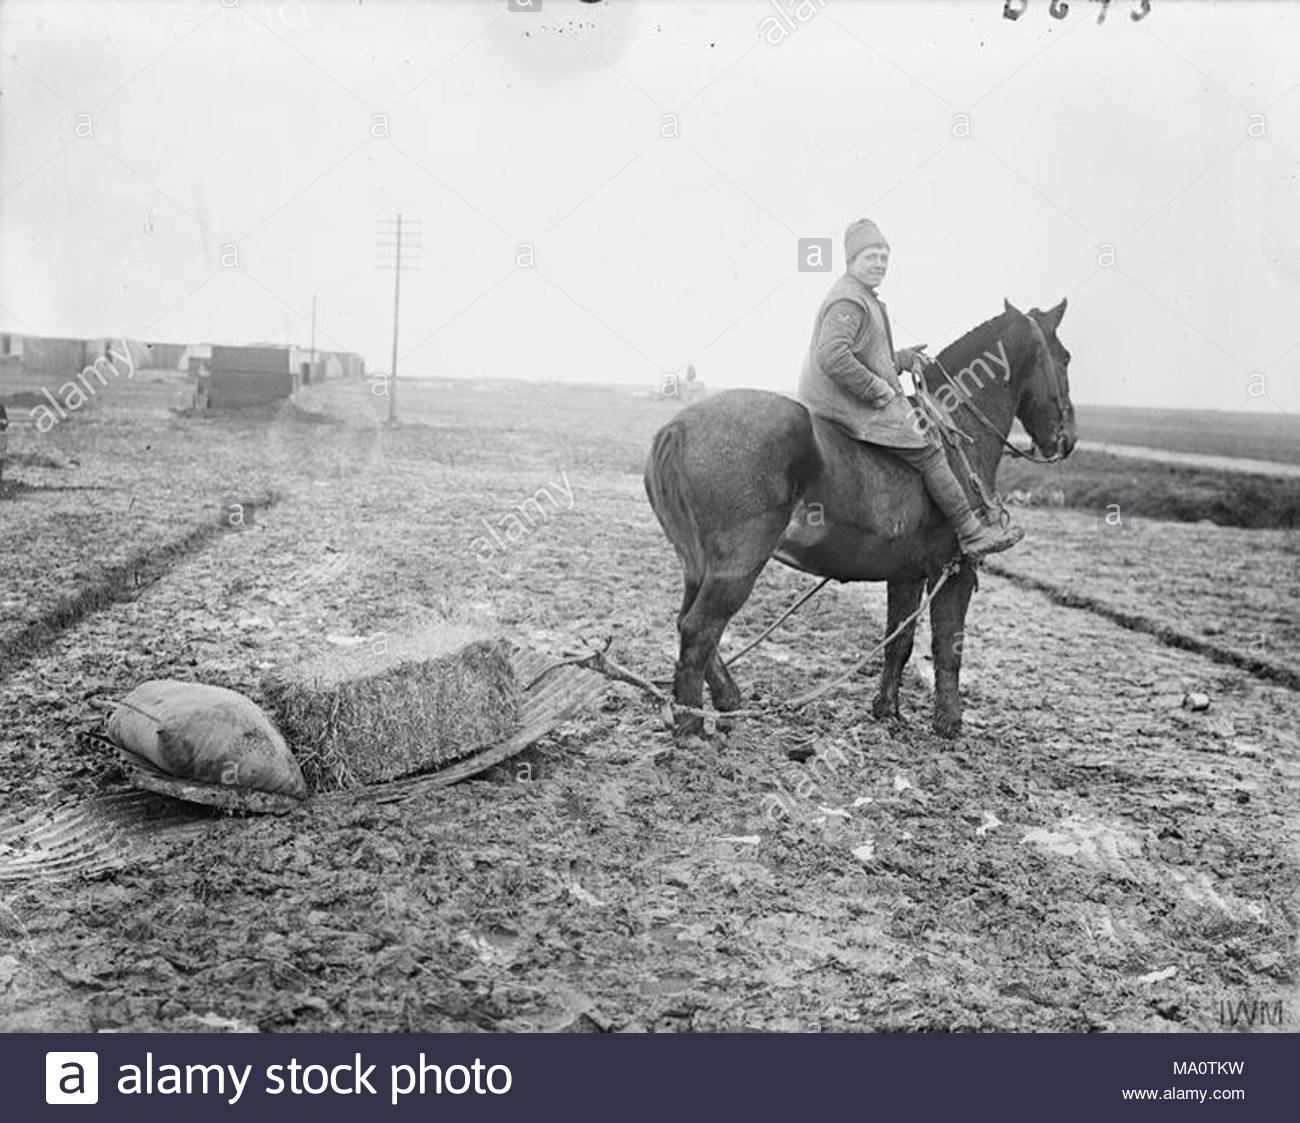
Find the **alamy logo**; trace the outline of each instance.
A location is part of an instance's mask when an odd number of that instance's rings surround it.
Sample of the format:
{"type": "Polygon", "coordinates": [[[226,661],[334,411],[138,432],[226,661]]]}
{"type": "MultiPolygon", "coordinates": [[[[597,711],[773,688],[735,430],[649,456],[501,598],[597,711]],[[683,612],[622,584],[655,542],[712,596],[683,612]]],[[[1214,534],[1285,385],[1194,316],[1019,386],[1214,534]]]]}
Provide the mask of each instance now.
{"type": "Polygon", "coordinates": [[[46,1104],[98,1104],[98,1054],[94,1052],[46,1052],[46,1104]]]}

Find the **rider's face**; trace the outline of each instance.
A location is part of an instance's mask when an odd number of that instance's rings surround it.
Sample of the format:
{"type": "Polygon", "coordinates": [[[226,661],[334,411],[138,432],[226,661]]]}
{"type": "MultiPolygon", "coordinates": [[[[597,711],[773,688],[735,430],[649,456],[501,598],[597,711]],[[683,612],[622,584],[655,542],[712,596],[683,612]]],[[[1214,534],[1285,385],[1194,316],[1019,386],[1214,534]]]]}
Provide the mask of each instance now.
{"type": "Polygon", "coordinates": [[[882,242],[861,250],[849,266],[849,273],[869,287],[874,288],[882,282],[887,272],[890,253],[888,246],[882,242]]]}

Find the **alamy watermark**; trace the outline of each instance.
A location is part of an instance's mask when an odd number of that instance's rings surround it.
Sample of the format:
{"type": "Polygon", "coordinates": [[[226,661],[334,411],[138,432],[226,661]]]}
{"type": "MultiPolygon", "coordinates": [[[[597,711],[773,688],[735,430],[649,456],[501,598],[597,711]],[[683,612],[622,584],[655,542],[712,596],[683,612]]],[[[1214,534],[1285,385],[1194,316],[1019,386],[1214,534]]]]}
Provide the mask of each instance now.
{"type": "Polygon", "coordinates": [[[469,544],[476,552],[479,561],[486,563],[507,552],[509,548],[523,539],[537,526],[562,509],[572,510],[575,503],[574,492],[566,471],[561,470],[561,483],[549,482],[508,512],[491,522],[485,516],[479,520],[488,533],[474,537],[469,544]],[[558,496],[563,496],[567,502],[562,508],[558,496]],[[549,501],[551,512],[547,511],[542,501],[549,501]]]}
{"type": "Polygon", "coordinates": [[[762,799],[765,816],[772,822],[785,818],[797,818],[797,802],[802,801],[814,803],[821,798],[821,785],[829,783],[839,770],[846,767],[859,769],[869,761],[867,750],[861,745],[858,726],[847,731],[851,744],[840,738],[830,741],[819,741],[804,770],[805,774],[788,790],[779,780],[775,780],[776,792],[765,793],[762,799]]]}
{"type": "MultiPolygon", "coordinates": [[[[982,358],[977,358],[948,379],[936,390],[931,392],[931,397],[947,416],[954,412],[977,391],[983,388],[985,379],[992,381],[998,379],[991,364],[995,364],[1001,368],[1000,380],[1007,383],[1010,379],[1011,367],[1003,342],[1000,338],[997,342],[997,353],[985,349],[982,358]],[[974,391],[967,387],[968,380],[974,382],[974,391]]],[[[913,409],[912,427],[918,435],[923,433],[930,422],[922,411],[913,409]]]]}
{"type": "Polygon", "coordinates": [[[40,389],[48,402],[32,407],[28,414],[39,432],[47,433],[60,421],[79,409],[98,394],[92,380],[97,379],[101,388],[107,385],[106,372],[116,379],[121,373],[116,366],[118,362],[126,364],[126,378],[133,378],[135,369],[128,344],[123,339],[122,348],[125,354],[120,354],[110,348],[77,376],[77,381],[67,380],[58,388],[58,399],[45,386],[40,389]]]}

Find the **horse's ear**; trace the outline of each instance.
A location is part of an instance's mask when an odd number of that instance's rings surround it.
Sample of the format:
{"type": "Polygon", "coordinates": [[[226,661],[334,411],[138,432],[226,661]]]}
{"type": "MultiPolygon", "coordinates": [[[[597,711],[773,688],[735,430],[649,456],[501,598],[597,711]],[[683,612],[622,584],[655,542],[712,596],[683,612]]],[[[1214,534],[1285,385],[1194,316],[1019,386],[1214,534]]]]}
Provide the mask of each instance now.
{"type": "Polygon", "coordinates": [[[1063,298],[1059,304],[1045,313],[1044,317],[1053,332],[1057,330],[1066,310],[1068,298],[1063,298]]]}
{"type": "Polygon", "coordinates": [[[1012,305],[1008,299],[1004,297],[1004,312],[1009,313],[1014,313],[1022,315],[1019,309],[1012,305]]]}

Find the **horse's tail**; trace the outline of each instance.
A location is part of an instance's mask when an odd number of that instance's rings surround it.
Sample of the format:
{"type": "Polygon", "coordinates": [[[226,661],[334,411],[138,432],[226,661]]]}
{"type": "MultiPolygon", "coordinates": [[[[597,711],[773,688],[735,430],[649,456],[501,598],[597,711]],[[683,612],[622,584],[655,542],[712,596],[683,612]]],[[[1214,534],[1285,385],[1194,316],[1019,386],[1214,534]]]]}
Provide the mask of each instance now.
{"type": "Polygon", "coordinates": [[[663,427],[654,437],[644,476],[644,483],[648,498],[661,526],[680,557],[688,578],[697,578],[703,574],[706,562],[703,540],[691,498],[689,482],[685,469],[685,427],[676,418],[663,427]]]}

